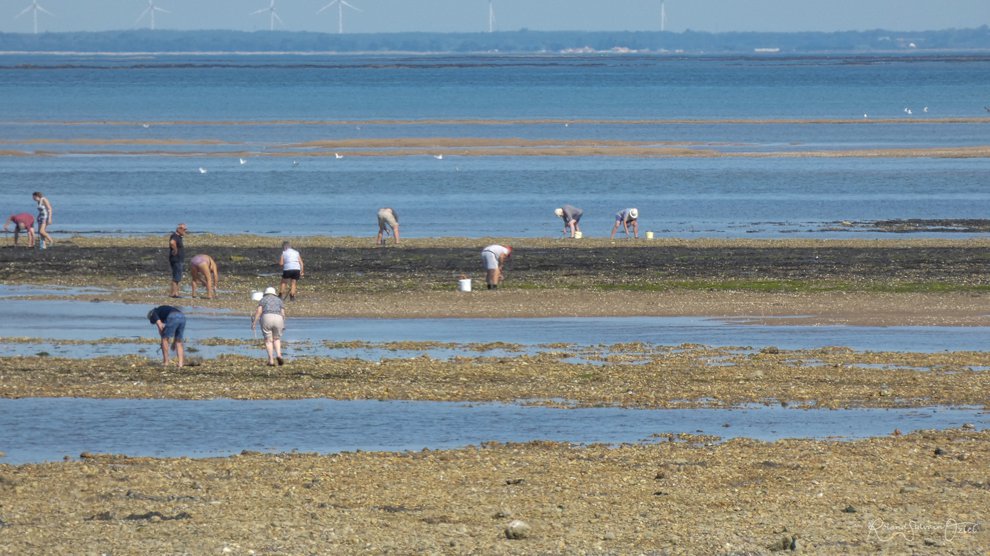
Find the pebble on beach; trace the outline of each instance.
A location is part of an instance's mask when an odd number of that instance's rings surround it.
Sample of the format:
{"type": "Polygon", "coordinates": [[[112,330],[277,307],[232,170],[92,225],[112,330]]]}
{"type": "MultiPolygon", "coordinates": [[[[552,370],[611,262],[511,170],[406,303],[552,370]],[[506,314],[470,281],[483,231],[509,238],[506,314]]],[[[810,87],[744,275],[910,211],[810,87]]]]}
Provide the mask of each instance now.
{"type": "Polygon", "coordinates": [[[528,538],[531,533],[531,527],[526,522],[517,519],[510,522],[505,529],[506,538],[515,540],[528,538]]]}

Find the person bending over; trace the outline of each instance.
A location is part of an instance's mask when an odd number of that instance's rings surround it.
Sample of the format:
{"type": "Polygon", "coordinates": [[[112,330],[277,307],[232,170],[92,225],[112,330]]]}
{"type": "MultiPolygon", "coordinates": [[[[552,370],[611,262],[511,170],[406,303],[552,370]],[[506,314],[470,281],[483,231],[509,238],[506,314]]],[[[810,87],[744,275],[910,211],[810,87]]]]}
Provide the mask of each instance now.
{"type": "Polygon", "coordinates": [[[174,306],[162,305],[154,308],[148,312],[147,317],[150,323],[156,326],[160,335],[163,365],[169,365],[169,339],[172,338],[172,348],[176,353],[179,368],[184,365],[184,352],[183,343],[186,318],[180,309],[174,306]]]}
{"type": "Polygon", "coordinates": [[[562,219],[564,223],[564,228],[563,233],[569,233],[569,237],[574,238],[576,232],[580,232],[579,222],[583,214],[583,210],[566,204],[554,210],[556,215],[562,219]]]}
{"type": "Polygon", "coordinates": [[[207,297],[212,300],[215,296],[215,293],[219,278],[218,272],[218,268],[213,258],[206,254],[197,254],[191,258],[190,262],[191,282],[192,296],[195,297],[196,293],[197,284],[203,285],[207,291],[207,297]]]}
{"type": "Polygon", "coordinates": [[[627,208],[616,213],[615,223],[611,232],[610,238],[612,240],[621,225],[627,237],[629,237],[629,227],[632,227],[635,238],[638,238],[638,209],[634,208],[627,208]]]}
{"type": "Polygon", "coordinates": [[[485,247],[482,251],[481,255],[486,269],[486,282],[488,290],[497,289],[503,278],[503,273],[505,262],[511,257],[512,251],[512,247],[495,244],[485,247]]]}
{"type": "Polygon", "coordinates": [[[399,225],[398,216],[394,209],[387,207],[378,210],[377,215],[379,228],[376,240],[376,245],[385,245],[385,240],[391,231],[392,236],[393,234],[395,244],[399,244],[399,225]]]}
{"type": "Polygon", "coordinates": [[[34,221],[34,217],[28,213],[20,213],[10,216],[3,226],[3,231],[7,232],[10,224],[14,223],[14,244],[16,247],[21,232],[27,232],[28,236],[28,247],[33,248],[35,244],[35,234],[33,229],[34,221]]]}

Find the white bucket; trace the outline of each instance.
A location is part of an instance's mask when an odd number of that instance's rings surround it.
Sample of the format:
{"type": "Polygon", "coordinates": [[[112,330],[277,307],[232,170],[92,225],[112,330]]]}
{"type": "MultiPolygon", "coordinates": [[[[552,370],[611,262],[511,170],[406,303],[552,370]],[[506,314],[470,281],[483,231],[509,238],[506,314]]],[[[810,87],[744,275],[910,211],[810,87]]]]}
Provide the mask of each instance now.
{"type": "Polygon", "coordinates": [[[579,231],[575,231],[574,234],[574,239],[581,239],[583,236],[583,232],[579,231]]]}
{"type": "Polygon", "coordinates": [[[253,291],[251,297],[253,301],[260,301],[263,297],[263,292],[257,291],[253,291]]]}
{"type": "Polygon", "coordinates": [[[469,279],[458,279],[458,291],[463,292],[472,292],[472,280],[468,278],[469,279]]]}
{"type": "Polygon", "coordinates": [[[646,234],[646,239],[650,240],[654,239],[654,232],[652,231],[647,231],[646,234]]]}

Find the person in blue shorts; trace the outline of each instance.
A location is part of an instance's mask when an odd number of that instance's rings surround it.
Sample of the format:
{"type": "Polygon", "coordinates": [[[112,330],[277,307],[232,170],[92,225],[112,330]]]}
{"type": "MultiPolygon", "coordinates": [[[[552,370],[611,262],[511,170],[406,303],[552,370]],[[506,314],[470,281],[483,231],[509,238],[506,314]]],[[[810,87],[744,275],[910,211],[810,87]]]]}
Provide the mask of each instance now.
{"type": "Polygon", "coordinates": [[[147,315],[149,322],[157,327],[161,338],[161,349],[163,357],[163,365],[169,365],[169,339],[172,338],[172,348],[176,353],[179,368],[184,365],[184,351],[183,344],[186,319],[180,308],[164,305],[151,309],[147,315]]]}

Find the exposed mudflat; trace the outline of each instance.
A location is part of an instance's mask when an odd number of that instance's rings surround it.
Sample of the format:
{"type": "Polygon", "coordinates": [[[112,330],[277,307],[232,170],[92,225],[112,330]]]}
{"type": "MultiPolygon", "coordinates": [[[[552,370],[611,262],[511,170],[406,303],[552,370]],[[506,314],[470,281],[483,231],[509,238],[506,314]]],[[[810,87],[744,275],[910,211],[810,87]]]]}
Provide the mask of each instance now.
{"type": "Polygon", "coordinates": [[[560,445],[551,443],[493,444],[457,450],[398,453],[346,453],[332,456],[247,454],[218,460],[154,459],[85,454],[81,462],[0,467],[0,551],[11,554],[423,554],[756,554],[785,553],[838,554],[889,553],[983,555],[990,541],[987,524],[990,490],[985,462],[990,458],[990,433],[956,429],[850,442],[733,440],[721,445],[699,437],[658,437],[655,444],[622,447],[560,445]]]}
{"type": "Polygon", "coordinates": [[[566,405],[663,408],[676,407],[730,407],[748,403],[791,404],[832,408],[851,407],[907,407],[937,405],[986,405],[990,382],[990,352],[955,352],[928,354],[860,352],[840,348],[790,351],[769,347],[757,353],[700,346],[659,347],[633,344],[615,346],[603,360],[606,364],[562,362],[573,354],[564,346],[559,352],[509,357],[461,357],[441,361],[426,357],[373,360],[306,358],[292,360],[283,367],[267,367],[261,358],[227,356],[209,360],[192,360],[194,366],[162,368],[161,364],[140,356],[106,357],[82,360],[41,357],[0,357],[0,383],[3,397],[62,397],[203,399],[207,398],[284,399],[308,398],[467,401],[565,400],[566,405]]]}
{"type": "MultiPolygon", "coordinates": [[[[409,240],[398,246],[374,247],[370,238],[324,238],[295,239],[307,267],[298,298],[288,312],[295,316],[427,317],[590,316],[800,316],[801,323],[986,325],[990,316],[990,243],[986,240],[821,241],[669,240],[633,240],[469,239],[449,238],[409,240]],[[471,277],[476,290],[485,287],[479,251],[496,240],[516,247],[503,286],[498,292],[476,291],[466,295],[455,292],[458,278],[471,277]]],[[[0,248],[0,282],[105,287],[110,293],[86,297],[146,304],[165,302],[169,277],[164,237],[76,238],[61,241],[48,251],[0,248]]],[[[221,295],[218,300],[188,299],[188,280],[185,284],[185,299],[174,303],[250,311],[249,292],[278,284],[279,239],[250,236],[192,236],[187,237],[187,253],[209,252],[219,263],[221,295]]]]}

